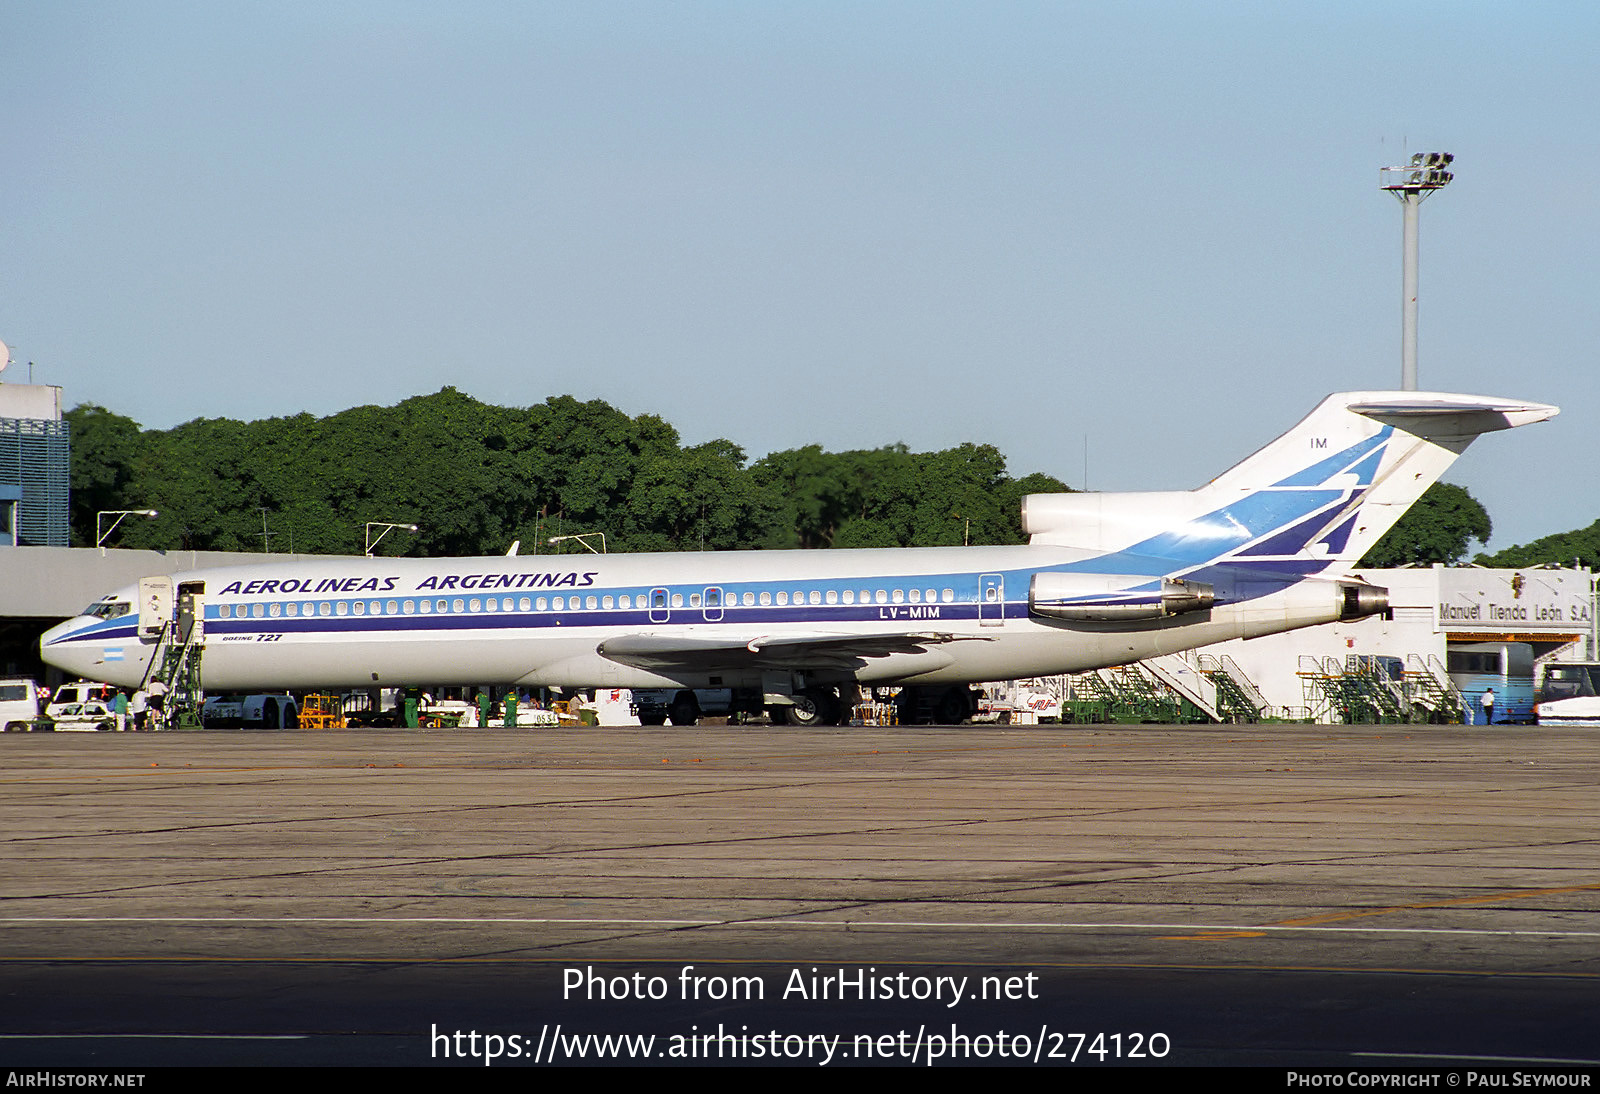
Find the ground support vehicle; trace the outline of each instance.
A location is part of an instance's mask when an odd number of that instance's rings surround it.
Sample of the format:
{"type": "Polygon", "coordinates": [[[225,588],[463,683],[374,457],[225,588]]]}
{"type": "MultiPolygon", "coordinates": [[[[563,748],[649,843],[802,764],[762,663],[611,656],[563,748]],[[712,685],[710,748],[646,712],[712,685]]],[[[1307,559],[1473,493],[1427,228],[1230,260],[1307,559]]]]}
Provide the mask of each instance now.
{"type": "Polygon", "coordinates": [[[35,723],[39,721],[41,712],[41,695],[39,687],[32,679],[19,677],[0,679],[0,726],[7,732],[26,731],[35,727],[35,723]]]}
{"type": "Polygon", "coordinates": [[[293,696],[286,692],[265,694],[224,694],[207,697],[202,706],[200,715],[202,727],[209,728],[287,729],[298,727],[298,705],[293,696]]]}
{"type": "Polygon", "coordinates": [[[80,731],[95,732],[114,731],[130,727],[125,724],[120,726],[114,711],[101,701],[62,704],[53,718],[47,719],[50,728],[57,732],[80,731]]]}
{"type": "Polygon", "coordinates": [[[300,728],[309,729],[346,729],[346,722],[343,714],[341,701],[338,696],[326,694],[310,694],[303,696],[299,708],[298,718],[300,728]]]}
{"type": "Polygon", "coordinates": [[[1600,727],[1600,662],[1552,663],[1545,664],[1537,702],[1534,708],[1537,724],[1544,726],[1600,727]]]}

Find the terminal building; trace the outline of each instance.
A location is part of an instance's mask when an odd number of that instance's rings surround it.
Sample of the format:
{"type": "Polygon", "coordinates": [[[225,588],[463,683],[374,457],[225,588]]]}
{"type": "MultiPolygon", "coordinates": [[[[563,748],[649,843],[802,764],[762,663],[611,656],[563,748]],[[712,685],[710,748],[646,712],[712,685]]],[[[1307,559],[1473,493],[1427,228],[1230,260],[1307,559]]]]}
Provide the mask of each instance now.
{"type": "Polygon", "coordinates": [[[1233,640],[1128,665],[1069,676],[985,684],[985,714],[1028,723],[1058,715],[1066,721],[1173,722],[1206,720],[1245,723],[1284,721],[1345,724],[1428,722],[1484,724],[1483,696],[1492,688],[1494,724],[1532,723],[1537,690],[1548,665],[1600,660],[1595,573],[1585,569],[1546,567],[1507,569],[1435,565],[1428,567],[1357,570],[1362,580],[1388,589],[1390,609],[1381,614],[1251,639],[1233,640]]]}
{"type": "Polygon", "coordinates": [[[67,423],[62,420],[60,387],[28,384],[0,384],[0,546],[24,545],[66,547],[70,541],[70,451],[67,423]]]}
{"type": "Polygon", "coordinates": [[[58,671],[46,668],[39,655],[39,638],[45,629],[73,616],[106,592],[145,577],[199,568],[259,561],[261,556],[230,552],[167,552],[71,547],[70,511],[71,451],[68,422],[62,418],[62,388],[49,385],[0,383],[0,676],[26,676],[54,686],[62,682],[58,671]]]}
{"type": "Polygon", "coordinates": [[[1273,715],[1306,718],[1319,722],[1405,720],[1410,702],[1456,704],[1461,720],[1476,723],[1483,721],[1482,693],[1494,688],[1496,722],[1531,722],[1535,690],[1543,666],[1552,661],[1596,660],[1595,574],[1585,569],[1553,568],[1500,569],[1437,566],[1360,572],[1366,580],[1389,589],[1391,610],[1383,615],[1207,647],[1186,660],[1182,672],[1214,671],[1225,657],[1258,692],[1273,715]],[[1363,692],[1371,697],[1361,702],[1386,705],[1385,692],[1395,697],[1395,709],[1351,711],[1352,696],[1363,692]]]}

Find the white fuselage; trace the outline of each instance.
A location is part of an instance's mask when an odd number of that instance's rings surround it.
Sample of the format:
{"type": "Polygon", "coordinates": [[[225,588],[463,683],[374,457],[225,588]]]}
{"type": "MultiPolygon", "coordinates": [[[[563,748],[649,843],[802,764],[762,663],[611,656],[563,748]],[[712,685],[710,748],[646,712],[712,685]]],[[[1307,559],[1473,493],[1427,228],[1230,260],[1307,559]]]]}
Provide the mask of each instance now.
{"type": "MultiPolygon", "coordinates": [[[[1238,637],[1282,631],[1338,618],[1340,591],[1333,581],[1234,583],[1211,610],[1162,620],[1127,623],[1065,623],[1029,615],[1029,582],[1037,572],[1082,566],[1086,552],[1058,547],[1009,547],[412,559],[336,559],[198,571],[180,575],[204,634],[202,681],[208,690],[475,684],[569,687],[759,687],[761,668],[649,669],[616,661],[598,652],[603,641],[623,636],[758,644],[768,639],[933,633],[941,637],[919,651],[821,659],[802,667],[818,682],[959,683],[1080,671],[1238,637]]],[[[68,671],[130,687],[142,681],[155,640],[140,638],[136,591],[114,593],[136,609],[113,618],[78,617],[51,630],[41,642],[45,658],[68,671]]]]}
{"type": "Polygon", "coordinates": [[[69,672],[130,687],[142,683],[158,646],[174,634],[201,636],[201,685],[210,691],[435,684],[609,687],[751,688],[775,696],[851,683],[945,685],[1073,672],[1385,610],[1385,593],[1347,575],[1360,557],[1477,434],[1547,419],[1556,407],[1443,393],[1355,393],[1331,395],[1290,431],[1195,491],[1112,495],[1029,495],[1023,509],[1030,545],[1007,547],[291,561],[147,579],[44,635],[41,655],[69,672]]]}

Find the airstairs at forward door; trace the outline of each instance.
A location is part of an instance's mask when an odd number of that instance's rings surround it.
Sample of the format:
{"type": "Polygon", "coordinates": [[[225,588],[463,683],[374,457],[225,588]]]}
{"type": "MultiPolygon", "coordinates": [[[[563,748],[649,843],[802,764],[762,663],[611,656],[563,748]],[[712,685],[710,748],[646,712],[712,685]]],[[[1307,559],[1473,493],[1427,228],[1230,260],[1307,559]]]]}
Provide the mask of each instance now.
{"type": "Polygon", "coordinates": [[[180,637],[179,621],[171,620],[162,625],[146,674],[139,687],[149,694],[163,694],[161,717],[162,728],[197,728],[200,724],[199,711],[204,698],[201,686],[201,657],[203,645],[199,626],[190,628],[186,639],[180,637]],[[152,692],[152,684],[158,681],[161,686],[152,692]]]}
{"type": "Polygon", "coordinates": [[[202,701],[201,655],[204,644],[204,585],[199,582],[174,582],[171,577],[157,576],[139,580],[140,638],[154,645],[140,688],[150,696],[151,706],[158,709],[154,720],[159,728],[198,728],[202,701]]]}

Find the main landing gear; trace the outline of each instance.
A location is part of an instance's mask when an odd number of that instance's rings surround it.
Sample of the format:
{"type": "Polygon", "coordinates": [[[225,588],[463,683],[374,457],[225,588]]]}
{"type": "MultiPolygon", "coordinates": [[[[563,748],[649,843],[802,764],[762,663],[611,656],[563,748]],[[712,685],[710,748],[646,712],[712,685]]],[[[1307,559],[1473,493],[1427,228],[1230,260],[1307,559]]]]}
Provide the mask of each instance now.
{"type": "MultiPolygon", "coordinates": [[[[637,706],[636,712],[643,726],[661,726],[670,721],[673,726],[694,726],[703,715],[759,714],[762,695],[753,689],[739,691],[730,698],[729,692],[712,690],[700,693],[712,707],[704,710],[695,690],[683,689],[676,692],[653,693],[658,697],[637,706]]],[[[970,719],[977,710],[977,693],[965,685],[940,687],[912,686],[903,688],[895,699],[896,723],[903,725],[959,725],[970,719]]],[[[848,699],[834,686],[812,686],[792,693],[792,703],[771,704],[764,708],[772,724],[805,727],[837,726],[850,721],[856,688],[847,687],[848,699]]]]}
{"type": "Polygon", "coordinates": [[[829,688],[809,688],[793,695],[794,705],[768,706],[768,712],[774,724],[783,723],[803,727],[840,725],[843,713],[843,705],[836,690],[829,688]]]}
{"type": "Polygon", "coordinates": [[[977,697],[973,690],[965,686],[935,687],[912,686],[903,688],[895,700],[897,723],[902,725],[923,724],[956,726],[971,718],[977,709],[977,697]]]}

